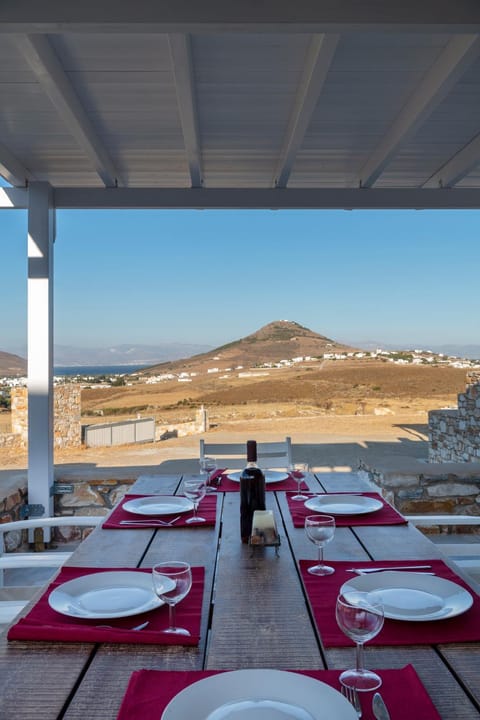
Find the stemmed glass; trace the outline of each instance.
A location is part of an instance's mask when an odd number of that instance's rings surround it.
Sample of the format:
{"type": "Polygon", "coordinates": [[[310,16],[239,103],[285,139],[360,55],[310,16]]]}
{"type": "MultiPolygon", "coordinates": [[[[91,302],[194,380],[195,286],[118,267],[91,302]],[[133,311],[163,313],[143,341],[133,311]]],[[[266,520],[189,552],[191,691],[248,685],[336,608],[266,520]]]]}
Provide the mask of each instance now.
{"type": "Polygon", "coordinates": [[[175,613],[176,605],[179,602],[189,593],[192,585],[192,575],[190,565],[185,562],[171,561],[157,564],[152,568],[152,576],[154,589],[158,597],[164,601],[168,606],[169,610],[169,627],[162,632],[180,635],[191,635],[187,629],[176,627],[175,613]]]}
{"type": "Polygon", "coordinates": [[[293,475],[297,481],[297,494],[293,495],[290,499],[297,500],[306,500],[310,497],[301,492],[301,485],[304,479],[310,470],[308,463],[295,463],[289,468],[293,475]]]}
{"type": "Polygon", "coordinates": [[[307,536],[318,548],[318,564],[308,568],[309,573],[320,576],[329,575],[335,572],[334,568],[324,564],[323,557],[323,549],[326,544],[333,540],[335,529],[335,521],[334,517],[327,515],[310,515],[305,518],[305,529],[307,536]]]}
{"type": "Polygon", "coordinates": [[[344,671],[339,678],[342,684],[360,691],[372,691],[381,686],[382,680],[376,673],[364,668],[363,653],[364,643],[376,636],[382,628],[384,623],[384,611],[382,603],[371,597],[368,592],[349,592],[344,595],[340,594],[337,599],[336,606],[336,619],[341,630],[356,643],[356,668],[344,671]]]}
{"type": "Polygon", "coordinates": [[[188,523],[198,523],[205,522],[205,519],[197,515],[198,506],[201,500],[205,497],[206,491],[206,485],[203,477],[197,477],[195,478],[189,478],[185,480],[184,479],[183,488],[184,495],[193,502],[194,508],[194,512],[193,517],[189,518],[184,522],[188,523]]]}
{"type": "Polygon", "coordinates": [[[212,492],[216,490],[216,488],[210,485],[211,475],[217,470],[217,466],[216,459],[212,457],[205,456],[199,460],[201,474],[207,476],[205,481],[207,488],[207,492],[212,492]]]}

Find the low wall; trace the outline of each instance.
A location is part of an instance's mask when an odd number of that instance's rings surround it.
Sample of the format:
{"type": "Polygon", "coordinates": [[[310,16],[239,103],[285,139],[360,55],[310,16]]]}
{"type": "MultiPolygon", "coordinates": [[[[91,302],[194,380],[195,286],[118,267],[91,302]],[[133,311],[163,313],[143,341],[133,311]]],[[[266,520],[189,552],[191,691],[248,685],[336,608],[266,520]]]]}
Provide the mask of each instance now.
{"type": "Polygon", "coordinates": [[[467,385],[465,392],[458,395],[458,408],[430,411],[428,416],[429,420],[429,462],[434,463],[457,462],[480,462],[480,385],[478,373],[469,373],[468,378],[471,384],[467,385]]]}
{"type": "Polygon", "coordinates": [[[480,515],[480,465],[475,463],[459,463],[431,464],[413,460],[397,464],[395,471],[387,467],[369,466],[362,462],[358,472],[375,485],[386,500],[404,514],[449,514],[480,515]]]}
{"type": "Polygon", "coordinates": [[[21,435],[16,433],[0,433],[0,447],[5,448],[23,450],[25,447],[25,443],[21,435]]]}
{"type": "Polygon", "coordinates": [[[194,421],[174,424],[168,424],[158,425],[157,423],[155,438],[158,441],[175,437],[182,437],[207,432],[210,427],[208,412],[203,406],[196,412],[196,417],[194,421]]]}
{"type": "Polygon", "coordinates": [[[27,501],[27,485],[26,482],[17,488],[13,488],[4,493],[0,493],[0,523],[4,523],[14,521],[20,519],[20,509],[27,501]]]}

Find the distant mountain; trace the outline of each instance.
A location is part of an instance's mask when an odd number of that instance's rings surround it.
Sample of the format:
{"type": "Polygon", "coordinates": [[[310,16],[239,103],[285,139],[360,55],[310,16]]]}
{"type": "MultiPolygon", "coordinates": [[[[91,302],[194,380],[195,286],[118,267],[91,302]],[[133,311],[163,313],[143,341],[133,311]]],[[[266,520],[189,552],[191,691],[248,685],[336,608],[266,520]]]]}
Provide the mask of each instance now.
{"type": "MultiPolygon", "coordinates": [[[[71,346],[55,345],[54,352],[54,366],[68,366],[81,368],[85,366],[150,365],[154,363],[166,362],[190,357],[196,354],[210,350],[211,346],[206,345],[183,343],[164,343],[157,345],[135,345],[123,344],[106,348],[80,348],[71,346]]],[[[16,354],[0,351],[0,376],[18,376],[25,375],[27,371],[27,360],[16,354]]]]}
{"type": "Polygon", "coordinates": [[[25,359],[17,355],[0,351],[0,376],[6,376],[10,377],[15,376],[22,376],[26,374],[27,370],[27,363],[25,359]]]}
{"type": "Polygon", "coordinates": [[[327,337],[314,332],[293,321],[280,320],[269,323],[255,332],[241,339],[219,347],[206,353],[199,354],[185,360],[153,366],[142,372],[149,374],[154,374],[170,370],[177,371],[188,368],[211,366],[217,367],[221,370],[230,367],[251,367],[264,363],[273,362],[306,356],[317,357],[330,352],[339,352],[355,350],[353,347],[338,343],[327,337]]]}
{"type": "Polygon", "coordinates": [[[480,345],[471,344],[467,345],[446,344],[444,345],[428,346],[424,349],[430,350],[438,354],[442,353],[446,355],[460,357],[458,358],[480,359],[480,345]]]}
{"type": "Polygon", "coordinates": [[[149,365],[153,363],[165,362],[182,358],[187,358],[194,354],[208,350],[212,347],[205,345],[182,343],[163,343],[158,345],[137,345],[123,344],[105,348],[79,348],[70,346],[56,345],[54,350],[55,366],[62,366],[125,365],[149,365]]]}
{"type": "Polygon", "coordinates": [[[430,351],[436,354],[441,354],[468,359],[480,359],[480,345],[476,344],[469,344],[465,345],[459,344],[443,344],[435,345],[420,343],[400,344],[384,343],[380,341],[370,340],[368,341],[362,341],[358,343],[361,348],[368,350],[373,350],[379,348],[384,350],[399,351],[403,351],[416,349],[430,351]]]}

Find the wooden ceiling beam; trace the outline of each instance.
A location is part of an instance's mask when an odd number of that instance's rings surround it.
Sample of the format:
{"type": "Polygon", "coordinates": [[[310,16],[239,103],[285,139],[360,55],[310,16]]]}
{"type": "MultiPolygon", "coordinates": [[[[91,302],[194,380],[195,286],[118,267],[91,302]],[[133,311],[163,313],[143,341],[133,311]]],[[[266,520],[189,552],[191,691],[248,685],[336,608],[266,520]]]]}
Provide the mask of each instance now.
{"type": "Polygon", "coordinates": [[[68,131],[75,139],[82,150],[90,160],[97,173],[106,187],[112,187],[122,184],[119,174],[107,152],[97,135],[90,120],[77,97],[61,64],[47,38],[41,35],[16,35],[15,43],[29,64],[43,90],[52,102],[68,131]]]}
{"type": "Polygon", "coordinates": [[[410,139],[421,125],[434,111],[470,65],[476,60],[480,52],[480,42],[479,35],[456,36],[451,39],[442,52],[410,96],[387,133],[361,169],[358,175],[358,184],[364,188],[372,187],[397,153],[401,146],[410,139]]]}

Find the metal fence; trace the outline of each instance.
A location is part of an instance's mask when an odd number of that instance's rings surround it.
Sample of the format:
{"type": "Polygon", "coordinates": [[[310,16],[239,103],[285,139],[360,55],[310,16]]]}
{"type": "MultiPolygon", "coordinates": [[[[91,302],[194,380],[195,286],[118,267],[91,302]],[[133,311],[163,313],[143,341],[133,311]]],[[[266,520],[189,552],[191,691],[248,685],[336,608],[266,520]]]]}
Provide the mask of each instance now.
{"type": "Polygon", "coordinates": [[[142,418],[131,420],[121,421],[113,423],[83,426],[83,442],[88,447],[95,447],[119,445],[133,443],[140,443],[153,442],[155,439],[155,418],[142,418]]]}

